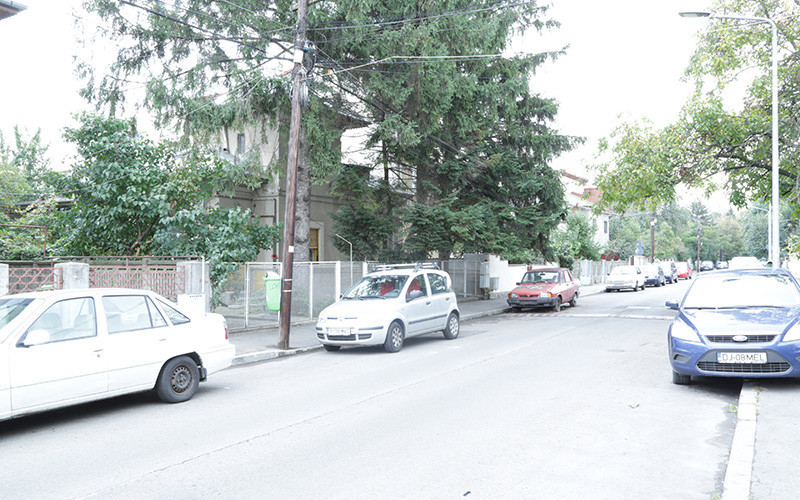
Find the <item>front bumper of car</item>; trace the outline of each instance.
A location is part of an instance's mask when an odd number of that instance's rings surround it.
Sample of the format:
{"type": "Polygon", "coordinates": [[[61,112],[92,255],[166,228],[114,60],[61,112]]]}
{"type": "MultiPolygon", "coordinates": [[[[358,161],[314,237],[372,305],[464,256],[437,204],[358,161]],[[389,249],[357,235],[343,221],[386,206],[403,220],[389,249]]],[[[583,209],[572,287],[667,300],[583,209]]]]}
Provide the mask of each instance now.
{"type": "Polygon", "coordinates": [[[367,325],[345,324],[337,323],[334,325],[321,323],[317,323],[316,328],[317,339],[323,344],[344,346],[351,345],[370,345],[383,344],[385,338],[388,325],[371,324],[367,325]]]}
{"type": "Polygon", "coordinates": [[[553,307],[557,303],[558,297],[545,297],[527,298],[523,297],[515,298],[508,298],[507,303],[512,307],[553,307]]]}
{"type": "Polygon", "coordinates": [[[703,343],[679,339],[668,335],[670,365],[675,372],[686,375],[750,378],[795,377],[800,378],[800,342],[781,342],[774,339],[770,342],[758,342],[734,343],[729,341],[709,342],[705,337],[703,343]],[[725,358],[735,362],[724,362],[725,358]]]}

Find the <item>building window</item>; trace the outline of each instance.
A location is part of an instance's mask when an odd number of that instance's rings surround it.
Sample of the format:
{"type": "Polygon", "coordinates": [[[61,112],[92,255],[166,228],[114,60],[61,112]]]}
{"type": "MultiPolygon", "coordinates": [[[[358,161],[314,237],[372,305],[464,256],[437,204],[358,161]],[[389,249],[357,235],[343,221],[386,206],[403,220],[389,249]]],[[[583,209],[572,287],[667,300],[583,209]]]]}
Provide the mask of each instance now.
{"type": "Polygon", "coordinates": [[[309,249],[309,261],[319,261],[319,229],[310,228],[309,249]]]}
{"type": "Polygon", "coordinates": [[[604,234],[608,234],[608,221],[606,220],[603,221],[603,226],[604,234]]]}
{"type": "Polygon", "coordinates": [[[245,134],[240,132],[237,136],[237,144],[236,153],[239,154],[244,154],[246,145],[245,142],[245,134]]]}

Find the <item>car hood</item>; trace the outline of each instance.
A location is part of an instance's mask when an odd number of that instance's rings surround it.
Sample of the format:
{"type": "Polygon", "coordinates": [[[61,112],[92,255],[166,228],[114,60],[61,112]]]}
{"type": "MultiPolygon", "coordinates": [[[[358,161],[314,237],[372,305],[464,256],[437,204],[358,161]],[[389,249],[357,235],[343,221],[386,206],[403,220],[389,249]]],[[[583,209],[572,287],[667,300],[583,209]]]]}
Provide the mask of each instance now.
{"type": "Polygon", "coordinates": [[[391,299],[375,298],[368,298],[366,299],[343,299],[336,302],[327,307],[320,312],[319,318],[360,318],[378,316],[384,315],[389,310],[397,310],[402,299],[395,298],[391,299]]]}
{"type": "Polygon", "coordinates": [[[530,284],[522,284],[513,289],[511,293],[526,293],[530,291],[537,291],[541,292],[545,291],[549,291],[556,286],[556,284],[548,283],[532,283],[530,284]]]}
{"type": "Polygon", "coordinates": [[[696,327],[702,335],[729,335],[739,333],[780,335],[797,317],[800,312],[800,308],[745,308],[747,309],[687,310],[682,311],[687,320],[696,327]]]}

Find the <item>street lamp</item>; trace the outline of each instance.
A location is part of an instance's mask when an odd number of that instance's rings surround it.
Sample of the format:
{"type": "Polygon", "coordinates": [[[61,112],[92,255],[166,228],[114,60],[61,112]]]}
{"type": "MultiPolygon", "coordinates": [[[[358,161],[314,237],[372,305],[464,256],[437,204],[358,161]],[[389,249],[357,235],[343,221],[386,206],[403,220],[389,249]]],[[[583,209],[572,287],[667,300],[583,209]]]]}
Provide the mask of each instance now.
{"type": "Polygon", "coordinates": [[[777,55],[777,25],[772,19],[761,17],[754,17],[723,15],[712,14],[708,12],[680,12],[680,17],[697,18],[726,19],[769,23],[772,30],[772,182],[771,225],[773,229],[771,232],[769,253],[773,268],[778,268],[780,263],[779,230],[779,172],[778,133],[778,88],[777,55]]]}

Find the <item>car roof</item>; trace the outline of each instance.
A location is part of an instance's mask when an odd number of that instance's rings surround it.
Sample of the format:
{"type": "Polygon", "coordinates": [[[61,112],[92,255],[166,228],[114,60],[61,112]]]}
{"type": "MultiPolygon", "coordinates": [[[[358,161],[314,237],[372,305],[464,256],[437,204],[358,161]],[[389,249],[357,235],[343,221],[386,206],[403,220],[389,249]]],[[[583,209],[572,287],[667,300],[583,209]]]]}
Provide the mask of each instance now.
{"type": "Polygon", "coordinates": [[[146,294],[150,294],[155,293],[148,290],[127,288],[105,288],[100,287],[96,288],[63,289],[51,290],[44,290],[5,295],[6,298],[47,298],[56,297],[54,298],[93,295],[146,294]]]}

